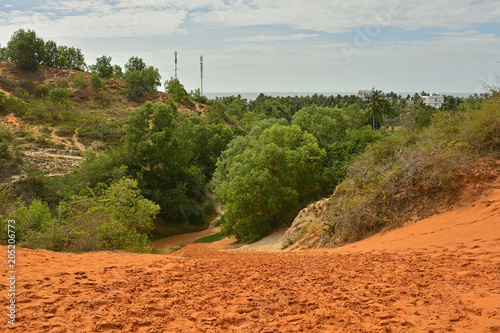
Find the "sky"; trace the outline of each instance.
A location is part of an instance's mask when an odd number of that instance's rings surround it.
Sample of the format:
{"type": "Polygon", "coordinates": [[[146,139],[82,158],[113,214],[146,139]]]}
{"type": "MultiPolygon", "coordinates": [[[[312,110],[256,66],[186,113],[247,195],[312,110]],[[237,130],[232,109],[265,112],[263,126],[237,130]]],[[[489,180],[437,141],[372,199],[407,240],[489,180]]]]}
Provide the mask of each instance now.
{"type": "Polygon", "coordinates": [[[104,55],[112,57],[112,63],[123,66],[131,56],[137,56],[160,70],[162,82],[174,76],[174,51],[178,53],[178,78],[188,91],[200,88],[200,54],[204,60],[203,91],[207,93],[222,92],[348,92],[374,88],[388,92],[484,92],[484,83],[496,87],[500,73],[500,1],[494,0],[266,0],[0,0],[0,43],[4,46],[15,31],[21,28],[35,30],[38,36],[46,40],[53,40],[59,45],[73,46],[81,49],[87,64],[94,64],[96,58],[104,55]]]}

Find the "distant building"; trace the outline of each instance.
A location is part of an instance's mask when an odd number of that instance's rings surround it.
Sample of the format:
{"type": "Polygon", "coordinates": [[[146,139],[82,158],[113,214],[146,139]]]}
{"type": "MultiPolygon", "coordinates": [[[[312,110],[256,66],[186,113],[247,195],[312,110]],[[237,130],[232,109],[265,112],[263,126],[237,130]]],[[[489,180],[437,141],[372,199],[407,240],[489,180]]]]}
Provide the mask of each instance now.
{"type": "Polygon", "coordinates": [[[440,108],[444,102],[444,97],[440,95],[437,93],[432,93],[428,96],[423,96],[421,97],[426,105],[429,105],[438,108],[440,108]]]}
{"type": "Polygon", "coordinates": [[[372,90],[358,90],[358,94],[357,96],[364,101],[370,101],[370,97],[372,94],[372,90]]]}

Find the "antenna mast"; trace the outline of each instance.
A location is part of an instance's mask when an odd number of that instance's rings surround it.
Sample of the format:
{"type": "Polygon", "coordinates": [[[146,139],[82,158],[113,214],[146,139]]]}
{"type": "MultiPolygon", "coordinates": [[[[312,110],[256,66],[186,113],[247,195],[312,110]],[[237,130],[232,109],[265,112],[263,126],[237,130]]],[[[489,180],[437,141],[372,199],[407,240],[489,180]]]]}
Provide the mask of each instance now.
{"type": "Polygon", "coordinates": [[[175,60],[175,77],[177,80],[177,51],[174,52],[175,60]]]}
{"type": "Polygon", "coordinates": [[[201,86],[200,93],[201,91],[201,96],[203,96],[203,55],[200,55],[200,70],[201,82],[201,86]]]}

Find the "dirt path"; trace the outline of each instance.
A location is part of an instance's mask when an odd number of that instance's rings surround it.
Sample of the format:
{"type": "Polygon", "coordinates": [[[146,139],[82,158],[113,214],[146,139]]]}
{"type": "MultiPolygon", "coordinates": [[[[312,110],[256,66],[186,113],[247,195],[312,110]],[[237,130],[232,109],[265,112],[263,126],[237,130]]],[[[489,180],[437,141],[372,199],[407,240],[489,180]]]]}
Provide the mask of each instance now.
{"type": "Polygon", "coordinates": [[[190,233],[173,236],[165,238],[151,242],[151,246],[156,249],[167,249],[171,247],[175,247],[188,245],[193,243],[197,240],[203,237],[218,233],[221,229],[218,227],[212,227],[199,232],[190,233]]]}
{"type": "MultiPolygon", "coordinates": [[[[344,248],[282,253],[258,253],[227,250],[235,246],[229,239],[210,244],[192,244],[170,255],[149,255],[103,252],[83,254],[68,254],[39,250],[17,249],[16,301],[18,306],[16,331],[23,332],[450,332],[500,332],[500,188],[472,204],[453,212],[442,214],[381,236],[376,236],[344,248]]],[[[0,294],[7,295],[6,273],[0,274],[0,294]]],[[[7,325],[5,315],[0,321],[0,331],[5,331],[7,325]]],[[[4,295],[1,306],[5,309],[8,300],[4,295]]],[[[0,253],[7,253],[6,247],[0,247],[0,253]]]]}

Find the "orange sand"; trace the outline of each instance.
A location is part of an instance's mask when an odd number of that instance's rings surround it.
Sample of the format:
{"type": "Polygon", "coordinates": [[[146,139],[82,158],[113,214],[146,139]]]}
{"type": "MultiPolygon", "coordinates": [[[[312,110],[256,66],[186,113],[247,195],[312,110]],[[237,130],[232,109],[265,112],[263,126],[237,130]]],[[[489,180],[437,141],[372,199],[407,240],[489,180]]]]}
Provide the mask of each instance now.
{"type": "MultiPolygon", "coordinates": [[[[500,332],[500,190],[496,189],[473,204],[342,248],[286,253],[259,253],[223,251],[234,246],[229,239],[211,244],[192,244],[171,255],[149,255],[103,252],[83,254],[64,254],[41,250],[17,249],[17,319],[16,332],[450,332],[500,332]]],[[[0,277],[0,292],[2,300],[0,331],[7,331],[6,300],[7,290],[6,273],[0,277]]],[[[3,258],[7,257],[7,247],[0,247],[3,258]]]]}

